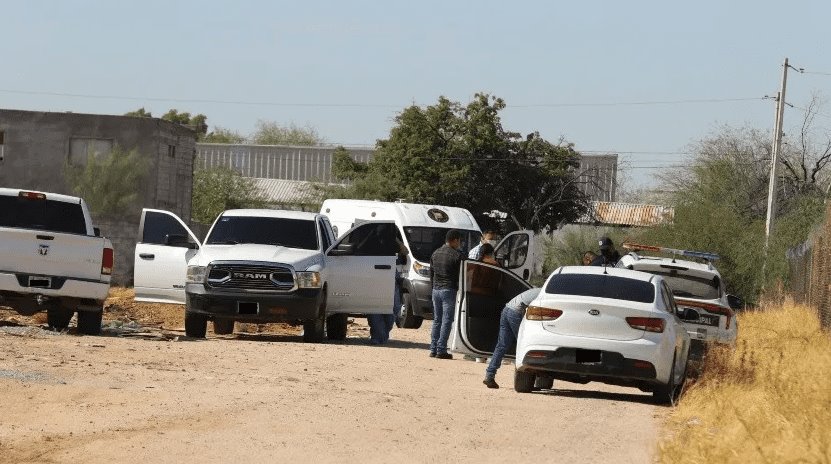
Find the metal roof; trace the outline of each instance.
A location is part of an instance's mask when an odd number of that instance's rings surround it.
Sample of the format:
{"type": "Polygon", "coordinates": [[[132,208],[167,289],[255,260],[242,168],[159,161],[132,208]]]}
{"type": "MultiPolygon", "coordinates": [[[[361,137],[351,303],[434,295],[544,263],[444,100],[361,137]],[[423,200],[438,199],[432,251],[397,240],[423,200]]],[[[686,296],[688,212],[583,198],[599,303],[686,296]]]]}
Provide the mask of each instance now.
{"type": "Polygon", "coordinates": [[[609,225],[647,227],[672,223],[674,216],[674,208],[660,205],[637,204],[616,202],[593,202],[591,210],[586,217],[582,218],[579,222],[588,223],[597,223],[609,225]]]}
{"type": "Polygon", "coordinates": [[[279,179],[255,178],[249,178],[262,193],[270,204],[302,204],[312,201],[311,182],[279,179]]]}

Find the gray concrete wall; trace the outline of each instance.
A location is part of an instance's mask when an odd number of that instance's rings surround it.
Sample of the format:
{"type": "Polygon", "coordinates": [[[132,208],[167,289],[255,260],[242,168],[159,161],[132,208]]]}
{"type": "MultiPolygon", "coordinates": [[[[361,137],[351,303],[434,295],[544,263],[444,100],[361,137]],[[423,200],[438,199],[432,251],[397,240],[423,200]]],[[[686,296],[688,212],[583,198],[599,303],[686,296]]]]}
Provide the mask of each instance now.
{"type": "Polygon", "coordinates": [[[93,214],[93,220],[114,243],[116,259],[113,281],[122,284],[132,280],[132,262],[141,207],[171,210],[186,221],[190,220],[193,164],[195,153],[195,132],[187,127],[154,118],[144,118],[123,116],[5,110],[0,109],[0,131],[4,134],[3,159],[0,163],[0,186],[68,194],[72,194],[64,176],[64,166],[68,162],[73,139],[108,140],[125,150],[135,149],[148,160],[148,173],[138,192],[139,201],[131,208],[114,217],[106,218],[93,214]]]}

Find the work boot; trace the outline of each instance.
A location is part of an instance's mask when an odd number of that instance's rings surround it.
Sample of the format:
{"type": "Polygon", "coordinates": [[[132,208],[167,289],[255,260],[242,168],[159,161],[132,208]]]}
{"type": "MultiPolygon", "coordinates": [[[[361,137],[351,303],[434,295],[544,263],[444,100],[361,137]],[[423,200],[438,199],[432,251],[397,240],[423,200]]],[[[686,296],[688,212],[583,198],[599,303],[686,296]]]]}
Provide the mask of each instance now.
{"type": "Polygon", "coordinates": [[[437,353],[435,357],[438,359],[453,359],[453,358],[452,354],[448,353],[444,352],[446,353],[437,353]]]}
{"type": "Polygon", "coordinates": [[[483,384],[484,384],[489,388],[494,389],[498,389],[499,385],[496,383],[494,378],[486,378],[483,380],[483,384]]]}

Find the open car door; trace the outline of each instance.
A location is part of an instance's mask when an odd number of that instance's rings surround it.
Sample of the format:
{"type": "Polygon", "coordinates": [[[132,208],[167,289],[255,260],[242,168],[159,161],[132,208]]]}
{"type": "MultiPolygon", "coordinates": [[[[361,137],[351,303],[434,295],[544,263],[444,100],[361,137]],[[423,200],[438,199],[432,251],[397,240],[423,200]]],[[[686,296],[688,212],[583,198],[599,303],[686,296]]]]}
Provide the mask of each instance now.
{"type": "MultiPolygon", "coordinates": [[[[455,322],[450,342],[450,349],[455,352],[480,357],[486,357],[491,355],[498,339],[501,313],[507,302],[517,295],[533,287],[508,270],[492,265],[476,261],[463,261],[455,312],[455,322]]],[[[515,344],[509,347],[507,354],[512,357],[515,353],[515,344]]]]}
{"type": "Polygon", "coordinates": [[[497,260],[506,270],[507,268],[527,281],[531,276],[534,265],[533,231],[529,230],[523,230],[510,233],[501,240],[495,248],[495,256],[497,260]]]}
{"type": "Polygon", "coordinates": [[[326,254],[327,281],[328,289],[327,313],[378,314],[392,314],[393,310],[397,245],[395,224],[391,221],[383,222],[367,222],[359,224],[348,231],[330,247],[326,254]]]}
{"type": "Polygon", "coordinates": [[[139,234],[134,257],[134,284],[136,301],[185,304],[185,284],[188,261],[195,255],[200,246],[198,239],[179,217],[167,211],[150,209],[143,209],[139,229],[139,234]]]}

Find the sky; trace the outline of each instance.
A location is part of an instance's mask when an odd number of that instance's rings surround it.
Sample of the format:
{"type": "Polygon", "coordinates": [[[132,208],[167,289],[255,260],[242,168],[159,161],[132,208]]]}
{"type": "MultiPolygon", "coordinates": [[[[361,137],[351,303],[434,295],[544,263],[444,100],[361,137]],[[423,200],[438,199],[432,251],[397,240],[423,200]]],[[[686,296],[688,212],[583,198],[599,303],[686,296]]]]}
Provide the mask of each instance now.
{"type": "MultiPolygon", "coordinates": [[[[430,105],[443,96],[466,104],[479,91],[503,98],[509,106],[502,112],[504,127],[522,133],[537,131],[548,140],[566,139],[584,153],[619,153],[625,189],[657,187],[657,175],[669,173],[689,160],[689,146],[725,124],[772,130],[775,104],[770,98],[779,90],[783,60],[814,74],[790,72],[786,97],[785,130],[796,128],[813,93],[831,96],[831,56],[826,49],[831,2],[817,0],[792,2],[705,0],[695,2],[635,1],[552,2],[458,1],[221,1],[0,0],[3,22],[0,32],[0,108],[88,113],[119,114],[142,107],[159,117],[170,108],[208,115],[208,124],[250,134],[258,120],[314,127],[330,144],[371,145],[388,135],[396,114],[409,104],[430,105]]],[[[823,128],[831,125],[831,106],[816,121],[823,128]]]]}

